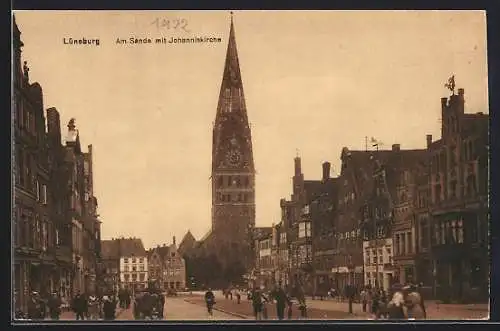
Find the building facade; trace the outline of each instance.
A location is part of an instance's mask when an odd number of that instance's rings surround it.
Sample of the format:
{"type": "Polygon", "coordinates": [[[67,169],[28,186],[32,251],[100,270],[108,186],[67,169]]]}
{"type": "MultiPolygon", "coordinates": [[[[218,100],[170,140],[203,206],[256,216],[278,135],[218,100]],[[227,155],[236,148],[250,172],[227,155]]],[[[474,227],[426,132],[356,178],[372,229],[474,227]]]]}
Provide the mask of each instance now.
{"type": "Polygon", "coordinates": [[[251,286],[262,287],[269,289],[274,285],[275,280],[274,271],[275,271],[273,261],[272,251],[273,231],[273,227],[260,227],[259,232],[255,234],[255,242],[254,246],[256,259],[251,279],[251,286]]]}
{"type": "Polygon", "coordinates": [[[166,290],[168,288],[176,290],[185,290],[187,286],[186,277],[186,265],[185,260],[182,256],[178,250],[176,242],[174,237],[173,242],[169,247],[168,254],[164,256],[163,285],[166,290]]]}
{"type": "Polygon", "coordinates": [[[119,246],[119,262],[120,284],[120,288],[125,288],[133,291],[146,289],[148,285],[148,256],[141,239],[135,238],[122,238],[116,239],[112,239],[117,241],[119,246]]]}
{"type": "Polygon", "coordinates": [[[310,211],[312,224],[312,249],[314,258],[313,265],[314,277],[314,295],[325,295],[334,286],[334,260],[335,256],[333,239],[335,231],[335,216],[337,211],[338,201],[338,178],[330,178],[330,162],[326,162],[322,164],[323,170],[323,175],[321,183],[319,196],[312,202],[310,211]]]}
{"type": "Polygon", "coordinates": [[[177,291],[181,290],[185,290],[188,285],[186,278],[186,265],[185,260],[177,247],[175,236],[172,244],[168,246],[166,245],[158,246],[149,250],[148,251],[148,261],[149,275],[148,275],[150,282],[156,283],[158,287],[164,290],[172,289],[177,291]]]}
{"type": "Polygon", "coordinates": [[[432,199],[429,204],[430,221],[431,261],[432,276],[434,280],[434,292],[437,297],[449,301],[470,301],[488,298],[489,267],[488,248],[488,223],[489,159],[488,142],[489,116],[483,113],[465,114],[465,95],[463,89],[458,89],[458,93],[441,99],[442,119],[441,138],[430,145],[430,186],[432,199]]]}
{"type": "Polygon", "coordinates": [[[102,278],[102,286],[99,293],[108,294],[117,294],[120,287],[120,248],[119,241],[115,240],[102,240],[100,244],[101,248],[101,258],[100,262],[102,278]]]}
{"type": "Polygon", "coordinates": [[[13,272],[14,286],[14,299],[16,309],[26,311],[28,298],[33,290],[46,295],[58,287],[54,278],[56,273],[54,225],[53,220],[50,216],[51,197],[49,191],[49,170],[47,137],[45,127],[45,120],[42,87],[37,83],[30,83],[28,67],[26,61],[21,66],[21,49],[23,45],[20,37],[21,33],[18,28],[14,16],[13,29],[12,67],[13,73],[13,91],[12,112],[14,140],[13,153],[13,170],[14,202],[12,219],[14,258],[13,272]]]}

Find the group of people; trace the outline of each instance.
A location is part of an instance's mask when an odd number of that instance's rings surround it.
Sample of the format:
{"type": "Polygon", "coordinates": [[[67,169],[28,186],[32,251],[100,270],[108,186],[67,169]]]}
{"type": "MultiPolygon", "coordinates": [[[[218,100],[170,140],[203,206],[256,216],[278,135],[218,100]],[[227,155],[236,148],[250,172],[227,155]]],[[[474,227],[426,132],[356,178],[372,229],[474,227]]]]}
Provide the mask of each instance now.
{"type": "MultiPolygon", "coordinates": [[[[271,291],[267,291],[263,288],[254,286],[247,294],[247,299],[251,302],[254,316],[256,320],[265,320],[269,318],[268,309],[269,304],[275,303],[276,313],[279,320],[285,319],[285,312],[288,319],[292,319],[293,315],[293,310],[294,304],[292,298],[297,299],[297,306],[299,313],[298,318],[307,318],[307,313],[305,296],[300,286],[293,287],[291,290],[283,288],[282,284],[280,281],[271,291]]],[[[205,300],[209,316],[213,316],[213,308],[216,303],[214,292],[210,289],[205,294],[205,300]]],[[[236,297],[238,305],[241,299],[241,294],[238,288],[222,290],[226,299],[232,299],[234,294],[236,297]]]]}
{"type": "Polygon", "coordinates": [[[417,286],[413,284],[409,284],[405,286],[398,284],[394,284],[389,293],[388,293],[382,289],[368,287],[363,289],[360,294],[361,303],[363,312],[367,312],[371,313],[374,319],[427,319],[425,305],[422,294],[419,291],[417,286]]]}
{"type": "MultiPolygon", "coordinates": [[[[82,294],[78,291],[72,299],[70,308],[75,314],[76,320],[86,320],[109,319],[111,320],[115,318],[116,301],[112,297],[106,296],[99,297],[91,295],[82,294]]],[[[44,320],[48,317],[52,320],[59,320],[64,309],[62,301],[58,293],[54,293],[49,297],[45,297],[41,295],[37,291],[33,291],[28,302],[26,314],[20,311],[16,312],[15,317],[17,319],[44,320]]]]}
{"type": "Polygon", "coordinates": [[[154,289],[148,289],[145,291],[140,293],[136,293],[134,299],[133,308],[134,318],[143,320],[148,319],[163,319],[164,314],[165,298],[164,294],[160,290],[154,289]]]}
{"type": "Polygon", "coordinates": [[[71,308],[75,313],[76,317],[76,320],[97,320],[102,318],[105,320],[114,320],[116,315],[116,311],[117,301],[115,297],[106,295],[99,297],[93,295],[89,296],[77,292],[75,296],[72,301],[71,308]]]}

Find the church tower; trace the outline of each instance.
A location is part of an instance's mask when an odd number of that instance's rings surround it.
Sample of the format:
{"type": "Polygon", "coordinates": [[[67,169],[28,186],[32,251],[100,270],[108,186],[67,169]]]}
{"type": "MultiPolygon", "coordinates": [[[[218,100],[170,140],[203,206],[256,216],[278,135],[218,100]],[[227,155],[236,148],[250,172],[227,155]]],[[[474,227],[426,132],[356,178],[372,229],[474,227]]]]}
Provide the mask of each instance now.
{"type": "Polygon", "coordinates": [[[229,38],[222,81],[213,132],[212,163],[212,234],[218,246],[218,255],[222,257],[223,263],[236,258],[248,266],[247,255],[242,250],[248,249],[251,240],[250,233],[255,225],[255,172],[252,148],[251,132],[248,120],[238,56],[237,51],[232,13],[229,38]],[[241,256],[230,256],[238,253],[241,256]]]}

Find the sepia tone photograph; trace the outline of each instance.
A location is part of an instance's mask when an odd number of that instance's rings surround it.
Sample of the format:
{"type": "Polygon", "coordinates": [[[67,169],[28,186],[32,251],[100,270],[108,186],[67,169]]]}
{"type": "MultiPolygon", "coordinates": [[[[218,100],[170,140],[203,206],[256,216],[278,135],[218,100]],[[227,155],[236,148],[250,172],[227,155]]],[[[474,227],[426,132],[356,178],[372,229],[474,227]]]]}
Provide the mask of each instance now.
{"type": "Polygon", "coordinates": [[[13,321],[76,323],[124,321],[253,321],[257,323],[286,321],[393,320],[489,320],[489,118],[486,23],[486,11],[227,11],[12,11],[12,22],[12,271],[11,315],[13,321]]]}

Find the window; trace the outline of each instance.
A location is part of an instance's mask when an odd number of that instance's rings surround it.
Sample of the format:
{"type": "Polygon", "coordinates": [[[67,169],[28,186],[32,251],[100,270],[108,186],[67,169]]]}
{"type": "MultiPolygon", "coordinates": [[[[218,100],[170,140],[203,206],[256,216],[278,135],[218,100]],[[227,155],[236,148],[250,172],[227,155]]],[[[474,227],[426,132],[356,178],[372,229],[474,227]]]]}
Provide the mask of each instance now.
{"type": "Polygon", "coordinates": [[[378,226],[380,227],[377,227],[377,237],[379,238],[383,238],[384,236],[384,228],[382,226],[378,226]]]}
{"type": "Polygon", "coordinates": [[[127,272],[129,271],[129,266],[127,265],[124,266],[124,271],[127,272]]]}
{"type": "Polygon", "coordinates": [[[144,265],[140,265],[139,268],[140,271],[144,271],[145,269],[144,265]]]}
{"type": "Polygon", "coordinates": [[[124,258],[124,263],[128,263],[129,261],[129,259],[128,258],[124,258]]]}
{"type": "Polygon", "coordinates": [[[408,232],[407,235],[408,253],[408,254],[412,254],[413,250],[412,243],[412,233],[410,232],[408,232]]]}
{"type": "Polygon", "coordinates": [[[428,248],[429,246],[429,225],[427,220],[423,220],[421,223],[421,244],[422,248],[428,248]]]}
{"type": "Polygon", "coordinates": [[[401,242],[400,251],[400,255],[406,255],[406,237],[404,233],[401,233],[400,236],[401,242]]]}
{"type": "Polygon", "coordinates": [[[379,264],[383,264],[383,251],[382,249],[378,249],[378,252],[379,264]]]}
{"type": "Polygon", "coordinates": [[[462,219],[457,222],[457,242],[459,243],[463,243],[464,241],[463,223],[462,219]]]}
{"type": "Polygon", "coordinates": [[[141,282],[145,281],[145,274],[144,273],[140,273],[139,278],[139,279],[141,282]]]}
{"type": "Polygon", "coordinates": [[[142,258],[139,258],[139,263],[144,263],[144,258],[140,257],[142,258]]]}
{"type": "Polygon", "coordinates": [[[130,274],[124,274],[124,276],[125,282],[129,282],[130,280],[130,274]]]}
{"type": "Polygon", "coordinates": [[[365,263],[366,265],[370,265],[370,251],[371,250],[367,249],[365,251],[365,263]]]}
{"type": "Polygon", "coordinates": [[[300,222],[299,225],[299,233],[298,237],[301,238],[309,238],[311,235],[311,223],[309,222],[300,222]]]}
{"type": "Polygon", "coordinates": [[[42,186],[42,202],[43,204],[47,204],[47,187],[44,183],[42,186]]]}
{"type": "Polygon", "coordinates": [[[280,243],[285,244],[286,242],[286,233],[284,232],[280,234],[280,243]]]}
{"type": "Polygon", "coordinates": [[[136,259],[134,256],[132,259],[132,263],[136,263],[136,259]]]}
{"type": "Polygon", "coordinates": [[[41,201],[41,198],[40,193],[41,193],[40,189],[40,185],[38,180],[37,179],[35,183],[36,183],[35,187],[36,185],[36,197],[37,201],[41,201]]]}

